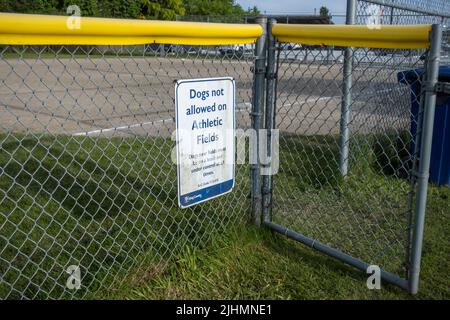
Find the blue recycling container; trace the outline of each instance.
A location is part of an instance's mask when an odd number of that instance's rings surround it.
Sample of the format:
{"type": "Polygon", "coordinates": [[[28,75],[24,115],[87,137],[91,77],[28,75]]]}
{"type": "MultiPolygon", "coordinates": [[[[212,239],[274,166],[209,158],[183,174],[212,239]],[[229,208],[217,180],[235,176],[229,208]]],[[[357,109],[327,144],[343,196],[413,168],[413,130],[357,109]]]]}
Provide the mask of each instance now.
{"type": "MultiPolygon", "coordinates": [[[[450,95],[438,94],[436,102],[434,125],[430,166],[430,182],[438,185],[442,185],[446,184],[450,186],[450,95]]],[[[411,99],[412,103],[411,108],[411,126],[412,140],[411,151],[415,152],[415,139],[417,131],[417,124],[419,109],[419,96],[421,88],[421,83],[420,79],[424,73],[424,69],[416,69],[397,73],[398,81],[409,85],[411,89],[411,99]]],[[[439,82],[450,82],[450,66],[441,66],[439,70],[439,82]]]]}

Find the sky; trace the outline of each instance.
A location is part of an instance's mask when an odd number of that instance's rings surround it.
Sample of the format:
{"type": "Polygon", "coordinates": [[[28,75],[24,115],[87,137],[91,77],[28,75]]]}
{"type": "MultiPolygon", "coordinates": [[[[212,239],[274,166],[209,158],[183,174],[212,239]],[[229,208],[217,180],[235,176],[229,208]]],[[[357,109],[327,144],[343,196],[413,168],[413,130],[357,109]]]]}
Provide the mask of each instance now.
{"type": "Polygon", "coordinates": [[[318,15],[320,6],[325,6],[329,9],[332,16],[335,15],[334,23],[342,23],[346,22],[344,17],[346,9],[346,0],[235,0],[239,4],[245,9],[256,5],[262,13],[271,14],[314,14],[314,8],[316,8],[318,15]]]}

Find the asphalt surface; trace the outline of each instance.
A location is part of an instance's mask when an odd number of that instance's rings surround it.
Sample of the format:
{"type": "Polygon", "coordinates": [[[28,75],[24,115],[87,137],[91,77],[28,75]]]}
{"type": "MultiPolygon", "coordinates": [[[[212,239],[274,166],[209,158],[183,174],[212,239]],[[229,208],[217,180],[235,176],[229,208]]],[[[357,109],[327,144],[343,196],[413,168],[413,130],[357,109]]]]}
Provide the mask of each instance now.
{"type": "MultiPolygon", "coordinates": [[[[132,136],[136,135],[169,136],[175,128],[174,119],[174,80],[229,76],[236,80],[236,119],[238,128],[250,128],[251,95],[253,79],[253,59],[185,59],[178,57],[97,57],[87,58],[64,58],[22,59],[10,58],[0,60],[0,131],[97,136],[132,136]]],[[[286,132],[306,135],[338,133],[341,115],[342,65],[339,61],[317,64],[286,60],[280,64],[277,92],[276,124],[279,129],[286,132]]],[[[353,78],[352,120],[351,125],[353,132],[361,133],[406,128],[409,121],[410,95],[409,90],[405,85],[397,83],[397,69],[356,65],[353,78]]]]}

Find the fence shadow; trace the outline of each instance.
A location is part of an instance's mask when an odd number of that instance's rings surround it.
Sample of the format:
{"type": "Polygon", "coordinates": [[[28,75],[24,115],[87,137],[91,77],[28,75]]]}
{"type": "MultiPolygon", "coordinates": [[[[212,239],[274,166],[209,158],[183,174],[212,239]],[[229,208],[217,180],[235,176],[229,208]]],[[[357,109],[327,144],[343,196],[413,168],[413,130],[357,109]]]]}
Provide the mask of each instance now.
{"type": "MultiPolygon", "coordinates": [[[[240,212],[230,212],[219,199],[181,211],[177,206],[176,165],[165,160],[174,144],[170,139],[156,138],[79,138],[45,135],[35,136],[15,135],[0,135],[1,150],[0,159],[1,180],[0,185],[0,205],[7,218],[0,228],[2,252],[0,258],[0,270],[6,283],[14,283],[14,288],[29,297],[46,298],[41,288],[46,287],[48,296],[70,295],[64,287],[67,276],[64,268],[72,264],[84,266],[83,281],[92,293],[101,282],[104,287],[113,280],[119,269],[123,271],[138,265],[140,260],[149,256],[154,259],[170,260],[188,244],[201,246],[208,243],[212,234],[236,220],[238,216],[245,217],[246,205],[242,205],[240,212]]],[[[0,286],[0,297],[12,289],[0,286]]],[[[239,190],[245,186],[241,185],[235,188],[239,190]]],[[[223,197],[233,197],[232,193],[223,197]]],[[[86,292],[78,294],[84,296],[86,292]]]]}

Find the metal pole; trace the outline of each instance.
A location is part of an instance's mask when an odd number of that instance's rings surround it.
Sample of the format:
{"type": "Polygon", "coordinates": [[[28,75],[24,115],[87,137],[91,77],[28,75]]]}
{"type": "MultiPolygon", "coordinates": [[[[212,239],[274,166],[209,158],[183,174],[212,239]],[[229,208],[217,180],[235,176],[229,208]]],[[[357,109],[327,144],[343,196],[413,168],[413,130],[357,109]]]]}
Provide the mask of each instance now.
{"type": "MultiPolygon", "coordinates": [[[[267,148],[266,150],[268,158],[272,156],[272,129],[274,129],[274,125],[275,91],[275,65],[276,43],[271,31],[274,24],[276,24],[276,20],[272,18],[273,19],[269,19],[267,30],[267,59],[266,82],[266,102],[265,123],[265,127],[267,134],[267,148]]],[[[272,176],[266,173],[263,177],[262,196],[263,221],[270,221],[271,209],[271,184],[272,176]]]]}
{"type": "MultiPolygon", "coordinates": [[[[303,244],[315,249],[332,257],[337,259],[366,272],[366,271],[370,264],[362,261],[351,256],[316,240],[305,236],[291,229],[285,227],[274,222],[266,221],[264,225],[275,231],[292,239],[303,244]]],[[[408,286],[407,280],[401,278],[397,275],[381,270],[381,279],[388,282],[396,285],[406,290],[408,286]]]]}
{"type": "Polygon", "coordinates": [[[249,142],[256,144],[256,159],[252,159],[251,168],[251,173],[252,189],[251,193],[252,217],[255,225],[260,226],[261,224],[262,205],[261,184],[259,151],[259,132],[262,127],[262,117],[264,109],[265,73],[266,71],[265,65],[266,61],[266,39],[267,17],[260,17],[255,21],[263,27],[263,34],[257,39],[255,50],[255,55],[254,78],[252,100],[252,110],[251,114],[252,120],[252,129],[255,130],[255,137],[256,141],[249,142]]]}
{"type": "MultiPolygon", "coordinates": [[[[410,190],[413,190],[416,185],[417,179],[414,173],[417,172],[418,163],[420,156],[420,145],[422,133],[423,116],[423,112],[424,108],[425,98],[423,94],[419,94],[419,104],[417,112],[416,128],[415,137],[413,142],[413,147],[412,162],[410,180],[410,190]]],[[[407,262],[406,277],[407,279],[409,276],[410,268],[411,248],[412,226],[413,222],[414,204],[414,195],[411,191],[408,198],[409,206],[407,221],[406,237],[405,248],[405,261],[407,262]]],[[[424,71],[420,81],[424,84],[426,82],[427,68],[427,63],[424,63],[424,71]]]]}
{"type": "MultiPolygon", "coordinates": [[[[343,87],[341,107],[340,134],[340,155],[339,168],[343,177],[347,176],[348,170],[349,144],[349,125],[351,113],[351,95],[352,79],[353,57],[353,47],[346,47],[344,55],[343,83],[343,87]]],[[[355,24],[356,10],[356,0],[347,0],[346,24],[351,25],[355,24]]]]}
{"type": "Polygon", "coordinates": [[[390,18],[390,25],[393,25],[394,12],[395,8],[393,7],[391,7],[390,18]]]}
{"type": "Polygon", "coordinates": [[[433,24],[432,31],[430,37],[430,49],[427,61],[427,71],[426,80],[421,86],[425,86],[425,98],[423,119],[423,123],[418,170],[415,174],[417,179],[416,200],[414,226],[412,246],[411,263],[409,278],[409,290],[411,294],[416,294],[418,290],[424,225],[430,162],[433,131],[436,96],[435,88],[438,78],[439,69],[440,51],[442,36],[442,27],[438,24],[433,24]]]}

